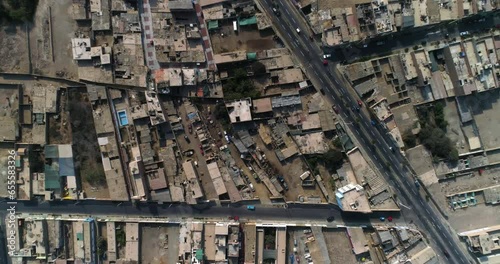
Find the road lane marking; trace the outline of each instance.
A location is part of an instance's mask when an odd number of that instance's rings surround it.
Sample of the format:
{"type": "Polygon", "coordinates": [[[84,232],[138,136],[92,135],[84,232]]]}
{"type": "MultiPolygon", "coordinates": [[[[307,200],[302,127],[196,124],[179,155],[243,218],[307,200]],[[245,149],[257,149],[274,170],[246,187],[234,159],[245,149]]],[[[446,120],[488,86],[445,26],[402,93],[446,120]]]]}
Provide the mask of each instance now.
{"type": "Polygon", "coordinates": [[[378,160],[378,159],[376,155],[374,155],[375,160],[379,161],[378,160]]]}
{"type": "MultiPolygon", "coordinates": [[[[379,144],[381,145],[381,143],[379,139],[378,138],[376,139],[379,144]]],[[[385,152],[385,149],[384,150],[385,152]]]]}
{"type": "Polygon", "coordinates": [[[413,189],[411,189],[414,195],[417,195],[416,191],[414,190],[416,189],[411,188],[413,189]]]}
{"type": "Polygon", "coordinates": [[[373,130],[371,130],[371,134],[375,137],[375,132],[374,134],[373,130]]]}
{"type": "Polygon", "coordinates": [[[426,214],[430,214],[429,210],[426,208],[425,207],[425,211],[428,213],[426,214]]]}
{"type": "Polygon", "coordinates": [[[360,135],[358,130],[356,128],[355,131],[357,135],[358,133],[358,137],[360,135]]]}
{"type": "Polygon", "coordinates": [[[289,14],[288,9],[284,8],[285,12],[290,16],[290,12],[289,14]]]}
{"type": "Polygon", "coordinates": [[[299,49],[299,50],[302,55],[302,56],[306,57],[305,56],[301,49],[299,49]]]}
{"type": "Polygon", "coordinates": [[[294,18],[294,16],[292,16],[290,17],[292,21],[293,21],[296,25],[297,23],[294,18]]]}
{"type": "Polygon", "coordinates": [[[323,79],[320,78],[320,82],[324,85],[325,84],[323,80],[323,79]]]}

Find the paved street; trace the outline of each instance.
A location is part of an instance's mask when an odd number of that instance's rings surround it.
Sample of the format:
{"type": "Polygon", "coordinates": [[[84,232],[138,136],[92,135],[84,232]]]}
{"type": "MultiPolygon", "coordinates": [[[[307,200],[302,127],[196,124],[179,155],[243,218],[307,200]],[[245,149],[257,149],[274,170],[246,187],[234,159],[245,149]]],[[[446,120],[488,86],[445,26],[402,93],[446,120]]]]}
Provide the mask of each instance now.
{"type": "MultiPolygon", "coordinates": [[[[414,184],[414,180],[403,157],[398,153],[394,153],[388,149],[393,145],[392,140],[383,129],[371,126],[370,119],[365,110],[359,113],[343,108],[341,116],[352,129],[365,154],[374,162],[385,178],[392,186],[402,203],[409,206],[410,210],[403,208],[403,213],[413,211],[419,217],[412,220],[431,238],[437,249],[437,253],[442,256],[444,252],[450,252],[448,262],[453,263],[469,263],[469,257],[460,249],[464,249],[457,241],[457,236],[449,231],[438,216],[429,205],[418,193],[414,184]],[[368,145],[372,138],[377,140],[376,149],[362,147],[368,145]],[[390,164],[389,168],[384,164],[390,164]]],[[[333,102],[340,107],[346,104],[350,106],[356,105],[356,97],[351,93],[353,89],[346,89],[341,77],[337,71],[323,65],[321,57],[322,52],[316,44],[309,39],[310,32],[297,9],[287,1],[276,1],[281,11],[282,16],[278,17],[273,15],[271,10],[272,0],[261,0],[260,2],[274,21],[275,28],[299,60],[315,86],[323,88],[333,102]],[[297,33],[296,28],[299,28],[301,33],[297,33]]]]}
{"type": "MultiPolygon", "coordinates": [[[[239,216],[242,221],[251,221],[278,222],[292,224],[322,223],[327,224],[327,218],[332,216],[336,219],[327,225],[334,227],[337,225],[360,226],[380,225],[384,224],[393,225],[404,225],[404,222],[397,213],[391,215],[394,219],[392,223],[386,222],[382,223],[379,219],[380,216],[389,216],[385,213],[366,215],[342,213],[337,207],[321,205],[290,204],[284,209],[283,204],[269,205],[255,205],[256,211],[248,211],[245,205],[217,206],[212,203],[202,204],[193,206],[181,204],[166,204],[160,205],[153,203],[141,203],[135,206],[130,202],[114,202],[90,200],[77,202],[71,201],[43,202],[39,203],[35,201],[24,202],[20,201],[16,204],[16,213],[44,214],[57,215],[85,215],[104,218],[109,217],[165,217],[172,221],[178,221],[189,218],[202,219],[225,219],[229,216],[239,216]]],[[[5,202],[0,202],[0,217],[4,218],[6,211],[12,205],[5,202]]]]}

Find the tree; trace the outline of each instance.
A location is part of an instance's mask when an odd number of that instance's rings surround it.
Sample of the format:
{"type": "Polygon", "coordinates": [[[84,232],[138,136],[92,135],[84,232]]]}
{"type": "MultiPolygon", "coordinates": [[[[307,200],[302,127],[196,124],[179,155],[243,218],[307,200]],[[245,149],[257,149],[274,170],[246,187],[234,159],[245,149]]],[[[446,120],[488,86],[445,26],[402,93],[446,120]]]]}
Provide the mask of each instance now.
{"type": "Polygon", "coordinates": [[[343,162],[344,156],[342,152],[338,150],[334,149],[333,149],[331,150],[330,150],[323,155],[323,161],[326,168],[331,169],[337,168],[341,166],[343,162]]]}
{"type": "Polygon", "coordinates": [[[455,148],[453,148],[449,154],[449,157],[448,158],[450,162],[455,163],[459,160],[459,154],[457,149],[455,148]]]}
{"type": "Polygon", "coordinates": [[[412,132],[409,128],[408,130],[407,130],[403,133],[402,138],[404,142],[407,147],[408,148],[412,148],[416,146],[416,142],[417,138],[412,132]]]}
{"type": "Polygon", "coordinates": [[[264,64],[258,61],[257,61],[252,64],[252,68],[255,75],[259,75],[264,74],[267,72],[264,64]]]}
{"type": "Polygon", "coordinates": [[[122,227],[121,229],[116,230],[116,241],[118,245],[122,247],[125,246],[126,240],[125,232],[122,227]]]}
{"type": "Polygon", "coordinates": [[[97,241],[97,252],[98,256],[102,256],[107,250],[107,241],[104,237],[100,236],[97,241]]]}
{"type": "Polygon", "coordinates": [[[223,86],[224,96],[227,100],[235,100],[249,97],[252,98],[260,97],[260,93],[256,89],[252,81],[248,78],[247,73],[244,69],[239,68],[234,71],[233,77],[226,82],[223,86]]]}

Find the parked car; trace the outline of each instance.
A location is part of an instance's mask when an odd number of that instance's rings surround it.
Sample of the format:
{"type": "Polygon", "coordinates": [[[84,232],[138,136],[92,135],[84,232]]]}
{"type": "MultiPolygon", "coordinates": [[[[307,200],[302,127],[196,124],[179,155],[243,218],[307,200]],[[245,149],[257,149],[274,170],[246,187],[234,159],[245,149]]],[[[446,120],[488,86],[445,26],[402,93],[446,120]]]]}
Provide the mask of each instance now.
{"type": "Polygon", "coordinates": [[[298,28],[296,28],[297,33],[300,34],[301,30],[298,28]]]}
{"type": "Polygon", "coordinates": [[[191,143],[191,142],[188,136],[186,135],[184,135],[184,138],[188,144],[191,143]]]}
{"type": "Polygon", "coordinates": [[[184,150],[184,155],[189,157],[193,155],[194,155],[194,150],[190,149],[185,151],[184,150]]]}
{"type": "Polygon", "coordinates": [[[323,65],[327,66],[328,64],[328,60],[326,59],[323,60],[323,65]]]}
{"type": "Polygon", "coordinates": [[[328,222],[333,222],[335,218],[333,217],[335,216],[329,216],[327,219],[328,222]]]}
{"type": "Polygon", "coordinates": [[[337,115],[339,112],[338,107],[336,105],[332,105],[332,108],[337,115]]]}
{"type": "Polygon", "coordinates": [[[462,36],[466,36],[470,34],[468,31],[462,31],[464,32],[460,32],[459,35],[462,36]]]}
{"type": "Polygon", "coordinates": [[[259,183],[261,182],[261,180],[259,176],[258,177],[257,173],[253,173],[253,176],[256,182],[259,183]]]}
{"type": "Polygon", "coordinates": [[[255,211],[253,210],[255,210],[255,206],[251,205],[247,205],[247,210],[255,211]]]}
{"type": "Polygon", "coordinates": [[[280,181],[279,182],[283,183],[284,181],[284,180],[283,176],[280,175],[276,178],[280,181]]]}
{"type": "Polygon", "coordinates": [[[192,126],[190,123],[188,126],[188,130],[191,135],[193,131],[192,126]]]}
{"type": "Polygon", "coordinates": [[[331,56],[331,54],[324,54],[323,57],[325,59],[332,57],[331,56]]]}
{"type": "Polygon", "coordinates": [[[361,100],[357,100],[357,103],[359,107],[362,107],[363,104],[361,100]]]}
{"type": "Polygon", "coordinates": [[[285,182],[282,183],[285,190],[288,191],[289,187],[288,189],[288,184],[285,182]]]}

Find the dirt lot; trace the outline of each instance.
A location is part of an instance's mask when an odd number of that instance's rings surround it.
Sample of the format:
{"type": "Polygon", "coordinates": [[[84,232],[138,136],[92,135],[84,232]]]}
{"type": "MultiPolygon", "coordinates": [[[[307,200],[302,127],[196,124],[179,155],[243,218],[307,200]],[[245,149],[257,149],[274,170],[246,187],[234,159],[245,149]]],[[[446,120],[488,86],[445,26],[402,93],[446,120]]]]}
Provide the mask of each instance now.
{"type": "MultiPolygon", "coordinates": [[[[56,0],[39,0],[37,11],[35,15],[33,24],[28,25],[29,39],[29,45],[31,48],[31,55],[33,72],[54,77],[58,71],[63,71],[66,78],[74,79],[78,79],[76,64],[72,59],[71,40],[77,30],[76,22],[68,15],[72,1],[56,0]],[[52,14],[49,17],[49,6],[52,14]],[[52,42],[50,32],[52,29],[52,42]]],[[[10,72],[29,73],[29,60],[28,37],[25,25],[11,26],[13,25],[0,28],[0,38],[3,44],[0,48],[0,56],[4,59],[0,71],[10,72]]]]}
{"type": "Polygon", "coordinates": [[[92,110],[88,98],[88,94],[76,89],[72,89],[68,91],[68,110],[70,114],[72,134],[72,138],[75,163],[75,167],[79,169],[82,183],[83,189],[87,194],[87,196],[99,198],[109,198],[108,190],[105,178],[103,166],[101,160],[101,155],[97,143],[97,138],[93,121],[92,110]],[[91,173],[95,177],[88,177],[91,173]]]}
{"type": "Polygon", "coordinates": [[[143,226],[142,229],[140,241],[142,241],[141,246],[141,263],[160,264],[175,263],[178,257],[178,248],[179,227],[171,225],[163,225],[156,224],[152,225],[143,226]]]}
{"type": "Polygon", "coordinates": [[[3,188],[0,188],[0,197],[8,197],[7,188],[8,175],[7,164],[9,154],[8,154],[10,150],[14,150],[14,144],[6,143],[0,143],[0,184],[3,188]]]}
{"type": "Polygon", "coordinates": [[[473,111],[475,123],[476,123],[483,146],[486,149],[500,147],[500,135],[496,132],[500,131],[500,122],[498,122],[498,111],[500,111],[500,91],[496,89],[494,90],[488,91],[470,96],[466,98],[467,102],[473,111]]]}
{"type": "Polygon", "coordinates": [[[232,21],[228,21],[226,24],[222,24],[217,32],[213,32],[210,34],[212,46],[215,54],[230,52],[238,50],[245,50],[249,52],[253,52],[270,49],[277,47],[275,42],[273,39],[274,33],[271,31],[260,31],[255,27],[248,26],[239,29],[238,33],[236,34],[233,29],[232,21]]]}
{"type": "Polygon", "coordinates": [[[458,209],[454,211],[451,209],[445,196],[451,194],[483,188],[500,184],[500,167],[485,169],[481,176],[475,171],[473,175],[460,177],[455,180],[451,180],[441,183],[431,185],[429,189],[433,195],[434,199],[439,203],[441,208],[448,214],[450,225],[459,232],[488,226],[497,224],[500,220],[500,208],[493,206],[485,205],[482,193],[477,193],[478,205],[462,209],[458,209]],[[477,219],[481,219],[481,221],[477,221],[477,219]]]}
{"type": "Polygon", "coordinates": [[[344,264],[357,263],[355,256],[352,252],[352,250],[350,246],[350,242],[346,234],[344,229],[323,229],[323,235],[325,239],[327,245],[331,245],[328,248],[328,252],[333,264],[344,264]]]}

